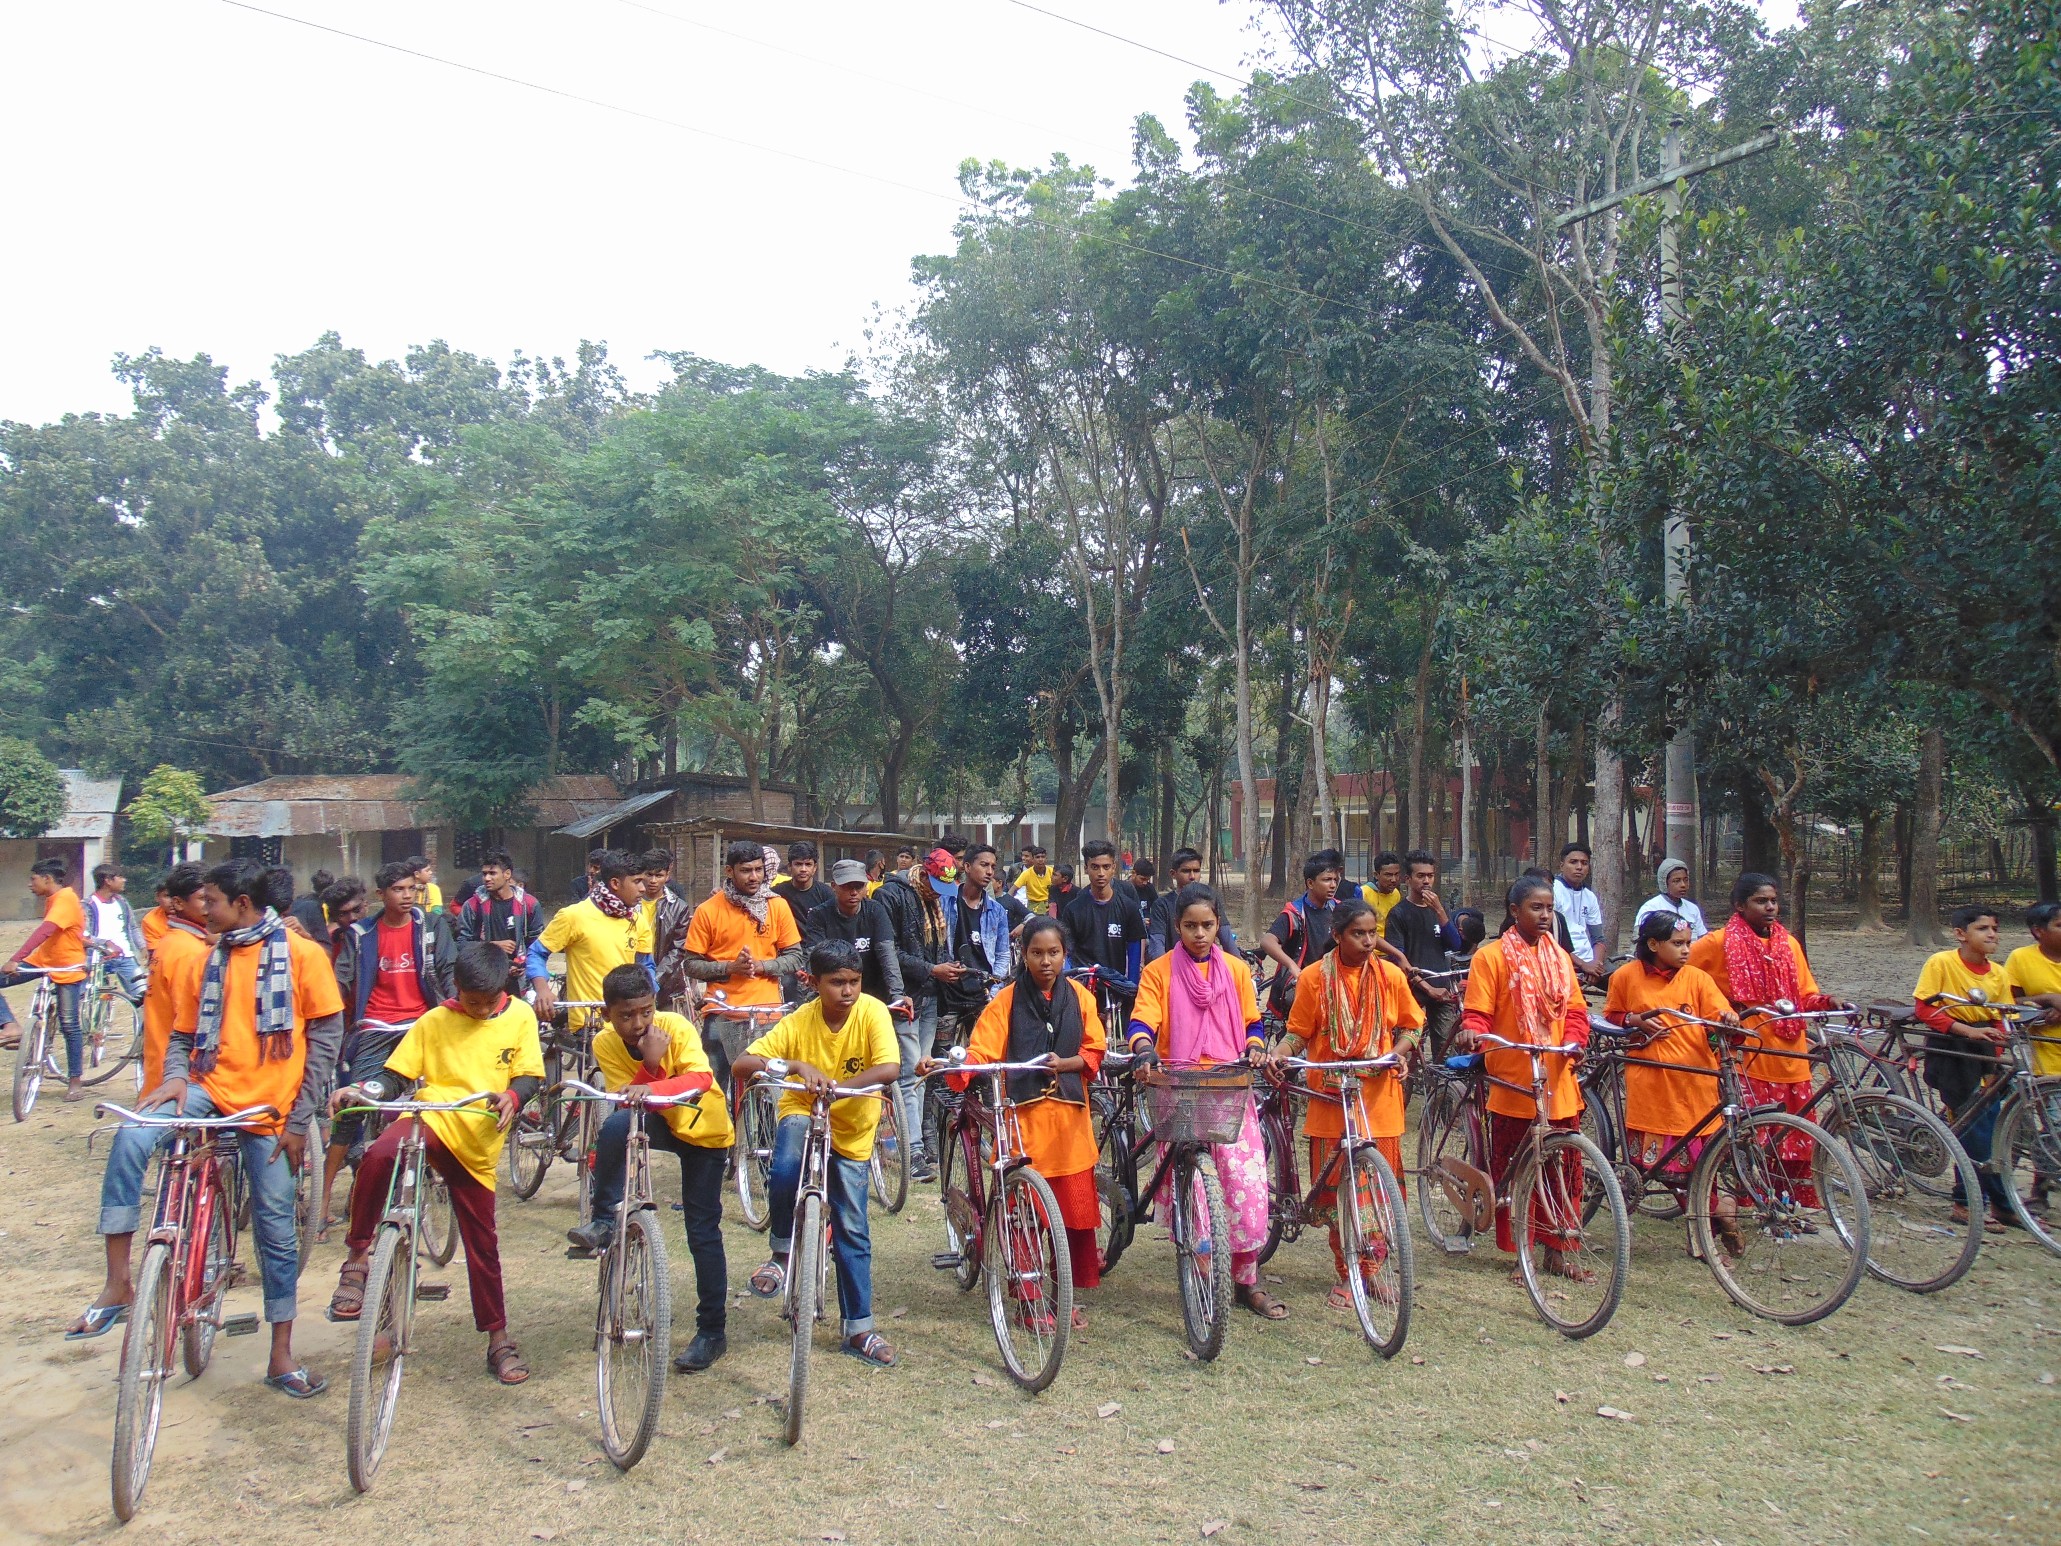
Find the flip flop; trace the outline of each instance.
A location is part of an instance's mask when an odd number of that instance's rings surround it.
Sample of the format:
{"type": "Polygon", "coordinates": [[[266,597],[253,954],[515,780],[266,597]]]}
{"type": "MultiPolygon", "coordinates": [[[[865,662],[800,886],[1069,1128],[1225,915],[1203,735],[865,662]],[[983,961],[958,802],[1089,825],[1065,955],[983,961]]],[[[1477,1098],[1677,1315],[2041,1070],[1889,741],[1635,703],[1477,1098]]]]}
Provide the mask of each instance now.
{"type": "Polygon", "coordinates": [[[82,1316],[80,1322],[63,1335],[66,1341],[79,1341],[100,1337],[126,1320],[128,1304],[107,1306],[89,1306],[82,1316]]]}
{"type": "Polygon", "coordinates": [[[868,1331],[840,1342],[840,1350],[847,1355],[868,1363],[876,1367],[892,1367],[896,1361],[895,1350],[876,1332],[868,1331]]]}
{"type": "Polygon", "coordinates": [[[322,1394],[329,1387],[326,1378],[313,1373],[303,1365],[280,1375],[267,1375],[264,1380],[265,1385],[298,1400],[312,1399],[322,1394]]]}
{"type": "Polygon", "coordinates": [[[753,1272],[747,1280],[750,1292],[757,1297],[769,1299],[778,1297],[784,1289],[786,1278],[786,1266],[770,1259],[753,1272]]]}

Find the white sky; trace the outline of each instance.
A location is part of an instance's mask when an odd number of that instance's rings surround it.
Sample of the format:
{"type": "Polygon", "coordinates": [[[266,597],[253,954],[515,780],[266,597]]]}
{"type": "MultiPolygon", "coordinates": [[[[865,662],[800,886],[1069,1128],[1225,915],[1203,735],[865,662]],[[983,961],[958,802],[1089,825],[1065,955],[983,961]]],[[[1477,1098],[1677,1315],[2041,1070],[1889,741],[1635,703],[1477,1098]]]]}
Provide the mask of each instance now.
{"type": "MultiPolygon", "coordinates": [[[[1153,110],[1180,132],[1182,94],[1200,72],[998,0],[902,0],[897,5],[769,0],[750,6],[693,0],[258,0],[265,8],[885,179],[873,181],[432,63],[210,0],[21,0],[0,7],[0,136],[11,150],[0,283],[0,418],[42,422],[68,412],[129,406],[107,366],[115,351],[207,352],[241,382],[330,328],[379,359],[435,337],[504,362],[513,349],[569,356],[582,336],[602,340],[638,387],[658,379],[648,352],[680,349],[790,372],[841,365],[875,304],[906,303],[910,256],[948,245],[958,160],[969,155],[1031,165],[1060,149],[1123,181],[1132,118],[1153,110]]],[[[1216,67],[1241,68],[1254,54],[1250,0],[1039,0],[1039,4],[1216,67]]]]}

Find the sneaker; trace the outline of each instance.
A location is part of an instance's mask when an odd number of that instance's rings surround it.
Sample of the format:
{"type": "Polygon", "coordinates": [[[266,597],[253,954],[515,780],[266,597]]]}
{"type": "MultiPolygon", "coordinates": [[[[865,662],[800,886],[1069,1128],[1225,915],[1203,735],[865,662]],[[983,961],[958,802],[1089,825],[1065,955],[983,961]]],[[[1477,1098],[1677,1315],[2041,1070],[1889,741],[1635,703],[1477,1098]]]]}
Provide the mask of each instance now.
{"type": "Polygon", "coordinates": [[[610,1221],[597,1216],[585,1224],[576,1226],[566,1231],[566,1238],[575,1246],[590,1252],[599,1252],[611,1243],[614,1230],[610,1221]]]}
{"type": "Polygon", "coordinates": [[[712,1335],[699,1332],[674,1360],[673,1366],[676,1371],[684,1373],[700,1372],[707,1369],[727,1352],[727,1340],[723,1334],[712,1335]]]}
{"type": "Polygon", "coordinates": [[[912,1156],[910,1166],[910,1177],[915,1182],[934,1182],[938,1173],[932,1163],[926,1157],[912,1156]]]}

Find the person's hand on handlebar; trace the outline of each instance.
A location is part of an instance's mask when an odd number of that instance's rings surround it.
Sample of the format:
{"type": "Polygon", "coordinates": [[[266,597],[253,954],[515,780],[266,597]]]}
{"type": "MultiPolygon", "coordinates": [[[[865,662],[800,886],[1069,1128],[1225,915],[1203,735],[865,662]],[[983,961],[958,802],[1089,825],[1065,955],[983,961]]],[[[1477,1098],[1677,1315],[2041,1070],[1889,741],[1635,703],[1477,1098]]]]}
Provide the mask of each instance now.
{"type": "Polygon", "coordinates": [[[805,1061],[793,1060],[788,1063],[788,1077],[803,1085],[811,1096],[819,1098],[829,1094],[834,1087],[834,1081],[820,1069],[805,1061]]]}
{"type": "Polygon", "coordinates": [[[552,1019],[556,1005],[555,995],[550,977],[531,978],[533,1007],[539,1021],[547,1022],[552,1019]]]}
{"type": "Polygon", "coordinates": [[[506,1089],[493,1096],[493,1107],[496,1113],[496,1123],[498,1131],[505,1132],[512,1126],[520,1107],[520,1102],[514,1090],[506,1089]]]}
{"type": "Polygon", "coordinates": [[[348,1085],[338,1089],[332,1093],[328,1105],[329,1112],[332,1117],[336,1116],[346,1107],[363,1103],[366,1098],[366,1093],[360,1085],[348,1085]]]}
{"type": "Polygon", "coordinates": [[[963,963],[951,961],[937,963],[931,967],[931,975],[946,984],[958,984],[969,970],[963,963]]]}

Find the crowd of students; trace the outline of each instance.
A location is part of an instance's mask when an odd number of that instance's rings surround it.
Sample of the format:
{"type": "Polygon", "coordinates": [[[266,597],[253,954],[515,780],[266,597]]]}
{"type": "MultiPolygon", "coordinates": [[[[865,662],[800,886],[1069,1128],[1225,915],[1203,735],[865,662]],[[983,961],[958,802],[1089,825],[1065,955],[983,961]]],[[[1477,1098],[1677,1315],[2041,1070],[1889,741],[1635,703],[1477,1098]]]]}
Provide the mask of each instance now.
{"type": "MultiPolygon", "coordinates": [[[[1741,875],[1723,926],[1707,927],[1678,862],[1659,867],[1659,893],[1637,910],[1633,957],[1612,969],[1585,848],[1569,845],[1555,874],[1528,871],[1510,887],[1493,937],[1479,910],[1447,907],[1432,853],[1377,854],[1368,881],[1351,887],[1337,851],[1316,852],[1253,954],[1274,968],[1266,1010],[1193,849],[1173,854],[1164,891],[1152,866],[1091,841],[1074,876],[1032,847],[1005,876],[992,845],[945,839],[932,849],[822,863],[814,845],[729,844],[716,889],[697,903],[673,884],[670,854],[594,851],[576,896],[547,920],[505,853],[491,852],[448,908],[423,860],[383,865],[370,885],[318,874],[316,894],[297,898],[289,873],[245,859],[173,866],[147,914],[129,907],[119,867],[100,866],[83,901],[56,860],[38,862],[30,883],[45,916],[11,960],[56,974],[71,1075],[79,1076],[78,992],[91,939],[128,964],[122,991],[140,993],[145,1031],[144,1105],[200,1115],[269,1106],[243,1144],[272,1351],[265,1383],[301,1399],[326,1388],[292,1351],[297,1285],[292,1178],[313,1122],[331,1123],[322,1217],[343,1166],[358,1169],[331,1319],[362,1315],[367,1252],[406,1119],[372,1140],[346,1108],[362,1100],[493,1094],[496,1118],[426,1113],[428,1160],[448,1182],[490,1375],[512,1385],[530,1374],[509,1332],[495,1230],[495,1172],[510,1123],[544,1076],[539,1025],[560,1012],[551,961],[562,955],[566,1026],[591,1033],[600,1077],[615,1091],[699,1094],[651,1129],[651,1145],[680,1159],[684,1221],[697,1288],[697,1328],[675,1367],[702,1370],[726,1354],[728,1273],[720,1222],[733,1089],[778,1059],[804,1088],[888,1086],[916,1178],[930,1178],[920,1091],[955,1045],[977,1060],[1050,1058],[1049,1070],[1010,1077],[1026,1145],[1058,1197],[1080,1289],[1098,1285],[1096,1151],[1086,1089],[1115,1045],[1143,1064],[1446,1056],[1487,1044],[1489,1165],[1498,1187],[1534,1116],[1528,1061],[1482,1038],[1569,1046],[1547,1084],[1548,1120],[1571,1127],[1582,1111],[1575,1066],[1591,1032],[1584,986],[1604,988],[1606,1016],[1656,1050],[1626,1071],[1627,1142],[1649,1164],[1709,1113],[1716,1063],[1706,1031],[1679,1016],[1748,1025],[1747,1077],[1754,1100],[1798,1110],[1812,1089],[1802,1022],[1755,1006],[1836,1007],[1786,928],[1774,878],[1741,875]],[[718,1001],[778,1023],[684,1013],[718,1001]]],[[[1938,994],[2038,1002],[2043,1024],[2061,1023],[2061,907],[2046,902],[2025,917],[2032,939],[2000,963],[2001,917],[1985,906],[1954,913],[1955,948],[1927,960],[1912,995],[1929,1036],[1926,1078],[1960,1110],[1995,1063],[1993,1015],[1928,1002],[1938,994]]],[[[831,1194],[845,1352],[884,1367],[899,1355],[873,1324],[867,1191],[880,1102],[853,1098],[833,1107],[831,1194]]],[[[124,1320],[144,1173],[164,1131],[125,1126],[112,1147],[101,1189],[106,1281],[66,1335],[96,1338],[124,1320]]],[[[1290,1312],[1258,1279],[1269,1180],[1251,1105],[1238,1137],[1213,1149],[1227,1207],[1236,1302],[1270,1321],[1290,1312]]],[[[783,1290],[808,1094],[782,1098],[771,1176],[771,1250],[748,1284],[766,1298],[783,1290]]],[[[599,1129],[592,1222],[568,1232],[576,1250],[602,1248],[623,1183],[627,1111],[599,1129]]],[[[1362,1084],[1360,1121],[1400,1174],[1406,1082],[1392,1073],[1362,1084]]],[[[1338,1106],[1316,1101],[1304,1123],[1313,1174],[1320,1174],[1344,1131],[1338,1106]]],[[[1349,1272],[1333,1224],[1334,1307],[1349,1306],[1349,1272]]],[[[1800,1195],[1811,1186],[1810,1154],[1780,1154],[1800,1195]]],[[[2061,1074],[2061,1045],[2040,1045],[2038,1071],[2061,1074]]],[[[1971,1156],[1988,1159],[1987,1132],[1965,1134],[1971,1156]]],[[[1498,1214],[1498,1244],[1514,1248],[1509,1219],[1498,1214]]],[[[1989,1228],[2009,1221],[1993,1192],[1989,1228]]]]}

